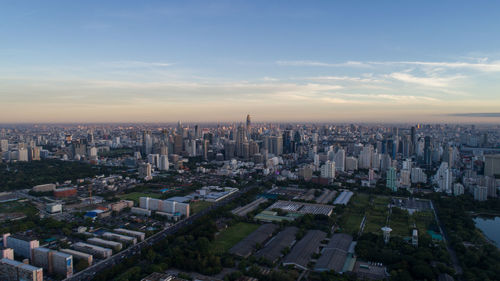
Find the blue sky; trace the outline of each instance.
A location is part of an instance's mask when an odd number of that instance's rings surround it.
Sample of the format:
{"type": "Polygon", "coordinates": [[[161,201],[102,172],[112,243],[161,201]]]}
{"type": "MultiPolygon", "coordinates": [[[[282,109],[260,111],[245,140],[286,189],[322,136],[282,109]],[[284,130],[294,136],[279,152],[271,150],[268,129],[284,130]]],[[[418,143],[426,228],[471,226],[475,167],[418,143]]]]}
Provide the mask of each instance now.
{"type": "Polygon", "coordinates": [[[448,116],[456,113],[497,112],[500,105],[500,2],[496,1],[0,1],[0,97],[6,105],[0,113],[2,122],[46,122],[143,121],[156,122],[181,120],[190,121],[215,121],[238,120],[250,112],[256,121],[395,121],[410,122],[443,121],[448,122],[499,121],[490,117],[448,116]]]}

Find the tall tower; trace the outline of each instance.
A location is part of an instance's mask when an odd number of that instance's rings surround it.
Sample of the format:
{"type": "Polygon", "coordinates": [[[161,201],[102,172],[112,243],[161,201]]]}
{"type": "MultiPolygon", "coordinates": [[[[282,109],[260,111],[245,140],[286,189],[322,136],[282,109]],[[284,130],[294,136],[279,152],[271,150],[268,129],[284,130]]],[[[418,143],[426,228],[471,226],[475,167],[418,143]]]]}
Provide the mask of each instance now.
{"type": "Polygon", "coordinates": [[[248,114],[246,118],[246,127],[247,137],[250,138],[251,132],[251,118],[249,114],[248,114]]]}
{"type": "Polygon", "coordinates": [[[380,229],[383,231],[383,235],[384,241],[386,244],[389,242],[390,238],[390,234],[392,230],[390,227],[386,226],[385,226],[380,229]]]}

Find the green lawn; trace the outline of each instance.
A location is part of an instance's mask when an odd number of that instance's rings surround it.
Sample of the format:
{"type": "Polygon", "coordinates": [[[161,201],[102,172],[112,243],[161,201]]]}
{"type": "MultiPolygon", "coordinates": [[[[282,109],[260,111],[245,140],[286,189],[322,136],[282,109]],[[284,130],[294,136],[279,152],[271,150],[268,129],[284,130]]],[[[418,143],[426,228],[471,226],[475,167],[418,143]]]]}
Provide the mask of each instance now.
{"type": "Polygon", "coordinates": [[[217,253],[224,253],[241,240],[252,232],[256,230],[259,226],[258,224],[254,224],[248,223],[241,222],[229,227],[218,234],[215,239],[212,243],[212,249],[217,253]]]}
{"type": "Polygon", "coordinates": [[[38,211],[37,210],[31,203],[27,202],[11,201],[12,202],[8,202],[0,203],[0,213],[23,213],[27,215],[30,214],[34,214],[38,211]]]}
{"type": "Polygon", "coordinates": [[[194,202],[190,204],[190,213],[193,214],[197,213],[198,212],[207,208],[213,204],[212,202],[203,201],[199,200],[201,201],[194,202]]]}
{"type": "Polygon", "coordinates": [[[126,200],[132,200],[137,203],[138,203],[140,197],[144,197],[159,198],[161,197],[161,194],[157,193],[147,193],[135,192],[131,192],[133,193],[124,194],[117,196],[121,199],[126,200]]]}

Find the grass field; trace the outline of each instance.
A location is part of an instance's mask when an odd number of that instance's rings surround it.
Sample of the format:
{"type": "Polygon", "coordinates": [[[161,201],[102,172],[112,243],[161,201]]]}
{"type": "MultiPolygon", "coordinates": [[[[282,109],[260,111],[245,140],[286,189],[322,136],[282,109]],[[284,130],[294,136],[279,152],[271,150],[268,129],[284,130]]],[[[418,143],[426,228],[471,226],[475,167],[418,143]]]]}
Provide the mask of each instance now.
{"type": "Polygon", "coordinates": [[[241,240],[259,227],[260,225],[248,223],[240,222],[236,224],[227,228],[217,235],[215,239],[212,243],[212,249],[217,253],[224,253],[241,240]]]}
{"type": "Polygon", "coordinates": [[[207,208],[213,204],[212,202],[202,201],[201,200],[196,202],[190,203],[190,213],[193,214],[197,213],[198,212],[207,208]]]}
{"type": "Polygon", "coordinates": [[[31,203],[15,201],[10,201],[12,202],[8,202],[0,203],[0,213],[22,213],[27,215],[29,214],[33,214],[37,212],[37,210],[31,203]]]}
{"type": "Polygon", "coordinates": [[[155,193],[147,193],[135,192],[131,192],[133,193],[123,194],[118,196],[120,199],[125,200],[132,200],[137,203],[138,202],[140,197],[146,197],[157,198],[161,197],[161,194],[155,193]]]}
{"type": "MultiPolygon", "coordinates": [[[[363,233],[372,233],[381,234],[381,228],[386,225],[389,212],[388,205],[390,201],[390,197],[386,196],[380,196],[364,194],[356,194],[351,200],[351,202],[345,210],[340,221],[340,225],[344,232],[352,234],[358,233],[362,218],[366,215],[365,227],[363,233]]],[[[407,211],[401,210],[397,208],[393,208],[390,218],[389,225],[393,230],[391,234],[398,236],[409,236],[415,225],[421,233],[429,229],[431,225],[435,223],[432,212],[417,212],[410,216],[407,211]]]]}

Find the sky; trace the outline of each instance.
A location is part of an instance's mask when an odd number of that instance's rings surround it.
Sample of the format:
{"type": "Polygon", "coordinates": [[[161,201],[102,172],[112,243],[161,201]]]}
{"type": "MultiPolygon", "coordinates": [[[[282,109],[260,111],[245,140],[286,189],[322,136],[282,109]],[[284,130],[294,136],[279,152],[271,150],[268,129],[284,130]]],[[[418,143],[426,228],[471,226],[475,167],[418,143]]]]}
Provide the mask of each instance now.
{"type": "Polygon", "coordinates": [[[0,0],[0,123],[93,122],[190,122],[243,121],[247,113],[256,122],[272,121],[343,122],[500,122],[500,1],[234,1],[50,1],[0,0]]]}

